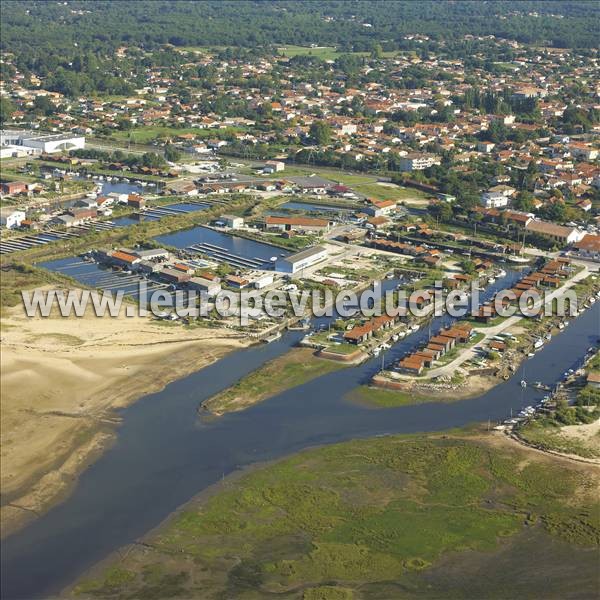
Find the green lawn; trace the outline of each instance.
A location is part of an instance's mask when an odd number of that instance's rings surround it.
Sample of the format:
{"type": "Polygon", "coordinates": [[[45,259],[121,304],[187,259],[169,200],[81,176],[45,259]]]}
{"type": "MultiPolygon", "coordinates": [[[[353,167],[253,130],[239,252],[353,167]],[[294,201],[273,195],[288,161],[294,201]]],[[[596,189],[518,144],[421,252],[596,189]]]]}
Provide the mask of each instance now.
{"type": "Polygon", "coordinates": [[[598,507],[597,472],[583,473],[581,465],[549,462],[538,455],[509,444],[490,444],[484,435],[449,433],[442,435],[394,436],[348,442],[302,452],[218,485],[214,494],[192,502],[141,545],[129,548],[94,577],[82,581],[74,592],[85,598],[262,598],[276,596],[299,600],[310,598],[459,598],[566,597],[574,584],[582,597],[593,597],[597,580],[598,507]],[[520,552],[524,543],[540,550],[520,552]],[[485,563],[485,577],[475,574],[485,563]]]}

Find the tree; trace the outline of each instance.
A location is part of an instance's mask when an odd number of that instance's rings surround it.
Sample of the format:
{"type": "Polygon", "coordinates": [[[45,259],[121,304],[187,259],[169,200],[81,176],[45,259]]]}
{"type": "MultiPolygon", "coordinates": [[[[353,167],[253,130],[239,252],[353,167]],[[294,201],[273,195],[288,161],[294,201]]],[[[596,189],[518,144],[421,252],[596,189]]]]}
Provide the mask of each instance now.
{"type": "Polygon", "coordinates": [[[12,101],[7,98],[0,98],[0,124],[2,125],[6,122],[10,121],[12,115],[15,111],[15,106],[12,101]]]}
{"type": "Polygon", "coordinates": [[[34,112],[38,112],[46,116],[50,116],[55,112],[56,108],[50,99],[46,96],[36,96],[33,103],[34,112]]]}
{"type": "Polygon", "coordinates": [[[174,147],[170,143],[165,147],[164,154],[165,159],[169,162],[176,162],[181,158],[181,153],[174,147]]]}
{"type": "Polygon", "coordinates": [[[531,193],[526,191],[521,191],[513,201],[513,206],[518,210],[525,212],[531,212],[535,209],[534,202],[534,197],[531,193]]]}
{"type": "Polygon", "coordinates": [[[310,126],[309,135],[313,142],[318,145],[327,145],[331,140],[331,127],[328,123],[321,121],[316,121],[310,126]]]}
{"type": "Polygon", "coordinates": [[[429,211],[434,217],[440,221],[444,222],[448,221],[452,218],[453,214],[452,208],[449,203],[445,202],[436,202],[429,205],[429,211]]]}
{"type": "Polygon", "coordinates": [[[383,55],[383,50],[381,44],[377,43],[375,43],[372,48],[371,53],[371,58],[376,59],[381,59],[383,55]]]}
{"type": "Polygon", "coordinates": [[[463,259],[460,263],[461,268],[465,274],[470,275],[474,274],[476,270],[476,268],[475,264],[472,260],[468,259],[463,259]]]}
{"type": "Polygon", "coordinates": [[[149,168],[158,168],[164,165],[164,161],[162,157],[155,153],[145,153],[142,157],[142,165],[149,168]]]}

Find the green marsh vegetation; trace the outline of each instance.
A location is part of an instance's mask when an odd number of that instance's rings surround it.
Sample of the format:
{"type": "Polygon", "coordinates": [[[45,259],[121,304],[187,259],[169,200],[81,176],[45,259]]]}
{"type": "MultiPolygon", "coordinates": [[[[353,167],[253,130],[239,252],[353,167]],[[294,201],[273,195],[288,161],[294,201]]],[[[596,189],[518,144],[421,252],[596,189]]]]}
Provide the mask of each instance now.
{"type": "Polygon", "coordinates": [[[440,586],[446,597],[471,597],[474,589],[488,597],[506,597],[516,590],[528,595],[565,588],[565,575],[581,592],[593,593],[600,526],[596,489],[599,477],[581,465],[563,463],[515,446],[503,438],[453,431],[446,435],[394,436],[343,443],[306,451],[219,484],[210,497],[194,501],[153,534],[144,548],[134,548],[116,565],[80,583],[76,590],[80,597],[107,598],[161,597],[262,598],[272,593],[284,598],[358,598],[425,597],[440,586]],[[455,576],[456,565],[467,572],[483,562],[490,567],[489,579],[479,576],[470,581],[455,576]],[[540,553],[520,551],[529,544],[543,549],[540,553]],[[548,563],[561,558],[560,569],[548,563]],[[499,577],[503,587],[493,587],[499,577]]]}

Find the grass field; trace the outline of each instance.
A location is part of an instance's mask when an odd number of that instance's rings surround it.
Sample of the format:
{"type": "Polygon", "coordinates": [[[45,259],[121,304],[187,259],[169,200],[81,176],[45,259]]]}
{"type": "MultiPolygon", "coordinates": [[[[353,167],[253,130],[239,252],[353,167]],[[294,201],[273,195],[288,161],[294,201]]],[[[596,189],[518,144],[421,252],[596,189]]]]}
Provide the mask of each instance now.
{"type": "Polygon", "coordinates": [[[363,183],[352,187],[358,192],[372,199],[381,200],[394,200],[399,202],[406,201],[419,201],[419,203],[427,203],[429,195],[421,191],[415,189],[403,187],[391,184],[385,185],[378,183],[363,183]]]}
{"type": "Polygon", "coordinates": [[[384,598],[486,598],[533,597],[565,598],[575,588],[580,597],[593,597],[597,589],[598,499],[595,493],[599,475],[580,465],[557,463],[496,437],[456,432],[444,435],[398,436],[348,442],[307,451],[220,484],[214,494],[191,503],[142,545],[133,547],[109,567],[77,585],[79,597],[106,598],[263,598],[273,596],[289,599],[384,598]]]}
{"type": "MultiPolygon", "coordinates": [[[[278,50],[280,54],[286,57],[291,58],[295,56],[313,56],[322,60],[333,60],[346,53],[338,51],[335,47],[328,46],[314,47],[308,47],[293,45],[288,45],[290,46],[279,47],[278,50]]],[[[398,55],[398,51],[386,51],[381,53],[382,58],[391,58],[398,55]]],[[[351,52],[348,54],[353,54],[357,56],[370,56],[370,52],[351,52]]]]}
{"type": "Polygon", "coordinates": [[[268,178],[273,179],[279,179],[292,176],[308,176],[314,174],[332,181],[350,186],[373,183],[377,181],[376,177],[368,175],[349,173],[345,171],[323,167],[313,166],[287,165],[284,172],[268,174],[268,178]]]}
{"type": "Polygon", "coordinates": [[[278,173],[269,174],[269,178],[278,179],[288,176],[308,176],[314,173],[319,176],[350,187],[358,193],[373,199],[379,200],[414,201],[422,204],[427,202],[430,195],[418,190],[391,184],[383,184],[378,182],[376,176],[365,174],[356,174],[324,167],[306,167],[293,165],[295,166],[286,166],[284,174],[278,173]]]}
{"type": "Polygon", "coordinates": [[[115,131],[111,137],[116,140],[122,142],[132,141],[130,143],[146,144],[157,139],[174,138],[179,135],[192,133],[199,139],[221,138],[226,135],[240,130],[236,128],[214,129],[182,128],[163,126],[144,126],[125,131],[115,131]]]}
{"type": "Polygon", "coordinates": [[[307,348],[294,348],[285,354],[268,362],[255,371],[244,377],[233,386],[204,402],[202,406],[216,414],[220,414],[240,410],[273,396],[285,390],[290,389],[322,375],[344,367],[345,363],[320,359],[313,356],[314,350],[307,348]]]}
{"type": "Polygon", "coordinates": [[[335,47],[326,46],[320,47],[307,47],[292,45],[278,48],[279,53],[284,56],[290,58],[297,56],[312,56],[320,59],[321,60],[334,60],[342,54],[337,51],[335,47]]]}

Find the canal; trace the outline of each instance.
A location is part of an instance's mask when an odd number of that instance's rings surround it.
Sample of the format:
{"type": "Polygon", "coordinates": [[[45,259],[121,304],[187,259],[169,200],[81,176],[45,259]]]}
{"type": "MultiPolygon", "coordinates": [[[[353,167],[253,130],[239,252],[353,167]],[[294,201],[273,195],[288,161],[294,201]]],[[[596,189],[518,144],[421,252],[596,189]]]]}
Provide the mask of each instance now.
{"type": "MultiPolygon", "coordinates": [[[[450,403],[431,403],[387,409],[375,409],[348,402],[345,396],[357,386],[366,383],[380,367],[381,359],[371,359],[359,367],[333,372],[282,393],[244,411],[205,422],[197,417],[197,407],[203,400],[228,387],[269,360],[288,351],[304,334],[290,331],[278,341],[232,353],[216,363],[170,384],[159,393],[147,395],[120,413],[122,420],[115,444],[81,476],[73,493],[63,502],[19,532],[4,540],[2,556],[2,596],[7,599],[44,597],[57,592],[116,549],[138,539],[199,492],[234,471],[257,462],[278,458],[310,446],[379,435],[442,430],[488,420],[496,422],[540,400],[545,392],[519,386],[520,374],[476,398],[450,403]]],[[[575,366],[588,348],[598,342],[600,306],[597,302],[527,362],[527,379],[548,382],[559,380],[565,370],[575,366]]],[[[426,340],[429,333],[422,329],[393,346],[385,360],[392,361],[426,340]]],[[[486,297],[500,286],[507,288],[517,275],[513,272],[486,292],[486,297]]],[[[431,330],[435,331],[452,320],[446,316],[434,319],[431,330]]]]}

